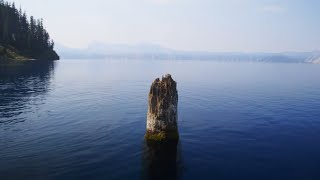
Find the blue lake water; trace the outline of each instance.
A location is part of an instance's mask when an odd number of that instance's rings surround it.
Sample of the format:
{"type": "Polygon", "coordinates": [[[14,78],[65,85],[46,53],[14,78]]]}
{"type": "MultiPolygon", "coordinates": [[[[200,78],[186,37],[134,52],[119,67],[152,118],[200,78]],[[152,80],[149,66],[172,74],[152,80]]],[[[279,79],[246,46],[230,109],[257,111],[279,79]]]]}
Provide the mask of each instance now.
{"type": "Polygon", "coordinates": [[[183,180],[192,179],[267,179],[297,179],[320,180],[320,80],[320,66],[308,64],[272,63],[249,63],[198,61],[149,61],[127,60],[61,60],[49,63],[30,62],[20,66],[0,66],[0,179],[29,179],[33,180],[58,179],[179,179],[183,180]],[[151,83],[156,78],[169,72],[178,83],[179,104],[178,109],[180,140],[177,146],[158,149],[147,144],[143,139],[146,127],[147,97],[151,83]]]}

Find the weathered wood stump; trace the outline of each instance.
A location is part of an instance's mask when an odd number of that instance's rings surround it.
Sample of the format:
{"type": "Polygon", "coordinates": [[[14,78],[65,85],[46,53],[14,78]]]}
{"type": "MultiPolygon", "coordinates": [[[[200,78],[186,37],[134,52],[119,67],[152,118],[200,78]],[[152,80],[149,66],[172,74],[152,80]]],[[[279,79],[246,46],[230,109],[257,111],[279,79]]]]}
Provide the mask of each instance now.
{"type": "Polygon", "coordinates": [[[161,81],[158,77],[154,82],[153,82],[150,89],[148,102],[147,125],[147,131],[145,137],[148,140],[162,141],[167,140],[178,140],[179,138],[178,130],[177,125],[177,116],[178,94],[176,88],[177,84],[172,78],[170,74],[166,74],[168,75],[163,76],[161,81]]]}

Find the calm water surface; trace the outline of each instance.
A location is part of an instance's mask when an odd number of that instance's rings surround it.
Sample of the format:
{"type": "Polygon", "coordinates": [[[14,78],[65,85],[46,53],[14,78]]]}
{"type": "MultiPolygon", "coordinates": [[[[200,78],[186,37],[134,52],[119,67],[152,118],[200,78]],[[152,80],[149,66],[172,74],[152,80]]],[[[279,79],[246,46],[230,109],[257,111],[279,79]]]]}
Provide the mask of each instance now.
{"type": "Polygon", "coordinates": [[[151,61],[123,60],[119,61],[105,60],[62,60],[51,63],[28,63],[17,66],[0,66],[0,179],[28,179],[32,180],[65,179],[187,179],[297,179],[320,180],[320,66],[307,64],[253,63],[230,63],[203,61],[151,61]],[[179,103],[179,121],[180,141],[178,145],[154,146],[147,144],[143,138],[146,124],[147,96],[152,80],[169,72],[178,83],[179,103]]]}

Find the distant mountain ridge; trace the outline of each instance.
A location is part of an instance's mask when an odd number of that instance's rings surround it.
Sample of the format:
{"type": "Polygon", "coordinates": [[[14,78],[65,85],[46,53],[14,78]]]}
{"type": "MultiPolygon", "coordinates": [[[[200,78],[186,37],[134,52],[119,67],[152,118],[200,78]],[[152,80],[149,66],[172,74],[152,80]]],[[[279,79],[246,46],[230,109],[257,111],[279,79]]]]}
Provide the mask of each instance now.
{"type": "Polygon", "coordinates": [[[215,52],[180,51],[174,50],[157,45],[153,44],[136,44],[132,45],[122,44],[108,44],[96,42],[89,44],[87,48],[80,49],[74,48],[69,48],[62,45],[56,45],[56,49],[60,54],[62,58],[67,59],[138,59],[161,60],[204,60],[223,61],[246,62],[268,62],[303,63],[313,63],[317,64],[320,63],[320,51],[308,52],[294,52],[272,53],[252,53],[230,52],[223,53],[215,52]]]}

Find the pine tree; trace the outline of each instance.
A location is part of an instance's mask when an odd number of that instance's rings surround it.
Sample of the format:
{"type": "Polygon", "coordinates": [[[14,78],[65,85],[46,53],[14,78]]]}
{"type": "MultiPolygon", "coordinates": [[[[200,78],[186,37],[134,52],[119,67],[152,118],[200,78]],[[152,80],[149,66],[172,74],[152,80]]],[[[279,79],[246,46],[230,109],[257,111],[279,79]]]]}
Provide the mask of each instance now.
{"type": "Polygon", "coordinates": [[[45,58],[46,54],[49,54],[53,56],[51,59],[57,59],[59,58],[53,49],[54,45],[52,38],[51,40],[49,34],[44,27],[42,19],[35,19],[32,15],[29,21],[25,12],[23,12],[21,8],[17,9],[15,3],[11,4],[2,0],[0,0],[0,47],[15,48],[25,56],[32,58],[45,58]]]}

